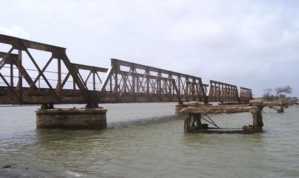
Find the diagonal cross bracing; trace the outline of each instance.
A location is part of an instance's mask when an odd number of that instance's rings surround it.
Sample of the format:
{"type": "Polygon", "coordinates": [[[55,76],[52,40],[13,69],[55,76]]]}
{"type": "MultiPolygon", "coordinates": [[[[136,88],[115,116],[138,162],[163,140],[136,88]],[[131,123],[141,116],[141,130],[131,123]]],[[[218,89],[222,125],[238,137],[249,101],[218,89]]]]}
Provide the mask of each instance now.
{"type": "MultiPolygon", "coordinates": [[[[7,96],[1,98],[0,102],[5,103],[65,103],[61,97],[62,87],[55,91],[51,84],[50,79],[45,76],[45,71],[54,58],[58,61],[62,61],[66,67],[79,89],[81,96],[82,102],[89,102],[90,99],[87,90],[81,82],[77,74],[70,61],[67,57],[65,53],[65,48],[44,44],[9,36],[3,35],[0,34],[0,43],[12,46],[11,47],[7,54],[2,58],[1,63],[1,73],[4,67],[11,64],[5,63],[6,56],[13,56],[16,51],[18,54],[18,61],[13,63],[16,67],[18,71],[19,78],[17,82],[19,87],[11,87],[11,91],[17,94],[18,97],[13,97],[10,91],[7,96]],[[50,53],[52,57],[51,56],[46,65],[46,66],[41,65],[39,60],[37,56],[33,56],[30,50],[33,50],[50,53]],[[29,74],[24,71],[24,64],[28,64],[29,62],[37,74],[32,74],[31,79],[28,78],[29,74]],[[36,88],[36,82],[42,80],[47,84],[41,88],[42,87],[36,88]],[[23,83],[23,77],[27,81],[23,83]],[[27,83],[27,86],[24,85],[27,83]]],[[[62,81],[60,80],[61,72],[58,67],[54,70],[58,70],[57,74],[58,76],[58,81],[55,81],[60,85],[62,81]]],[[[14,70],[12,67],[10,70],[9,78],[13,78],[12,74],[14,70]]],[[[2,88],[9,87],[4,85],[3,84],[2,88]]]]}

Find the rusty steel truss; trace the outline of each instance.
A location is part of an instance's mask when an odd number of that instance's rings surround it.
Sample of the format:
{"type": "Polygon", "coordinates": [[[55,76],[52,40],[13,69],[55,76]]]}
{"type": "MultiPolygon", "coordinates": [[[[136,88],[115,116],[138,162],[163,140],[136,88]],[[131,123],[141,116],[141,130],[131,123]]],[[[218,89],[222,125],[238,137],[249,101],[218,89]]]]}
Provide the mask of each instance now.
{"type": "Polygon", "coordinates": [[[157,68],[116,59],[111,59],[111,64],[110,69],[73,63],[72,64],[66,54],[66,49],[61,47],[30,41],[23,39],[0,34],[0,45],[6,46],[6,51],[0,51],[0,104],[58,104],[85,103],[89,104],[108,103],[139,102],[174,102],[199,101],[207,103],[210,101],[225,101],[248,102],[252,97],[251,89],[240,87],[240,98],[236,86],[214,81],[210,81],[210,85],[203,84],[201,78],[197,77],[157,68]],[[46,53],[41,60],[40,52],[46,53]],[[39,53],[35,54],[37,50],[39,53]]]}
{"type": "Polygon", "coordinates": [[[108,71],[107,75],[100,89],[100,93],[107,101],[124,102],[170,102],[177,101],[175,102],[192,101],[204,101],[205,99],[208,85],[202,84],[201,78],[170,71],[134,63],[124,61],[116,59],[111,59],[111,67],[108,71]]]}

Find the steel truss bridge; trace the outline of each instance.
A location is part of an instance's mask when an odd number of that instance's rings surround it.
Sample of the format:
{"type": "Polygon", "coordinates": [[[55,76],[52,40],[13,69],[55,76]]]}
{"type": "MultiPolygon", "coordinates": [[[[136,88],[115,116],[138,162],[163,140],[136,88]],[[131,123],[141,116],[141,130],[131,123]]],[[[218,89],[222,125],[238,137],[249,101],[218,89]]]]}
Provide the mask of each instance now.
{"type": "Polygon", "coordinates": [[[72,63],[66,54],[66,48],[59,47],[0,34],[0,104],[61,104],[84,103],[94,107],[99,103],[118,103],[141,102],[177,102],[181,103],[189,101],[212,102],[234,102],[245,103],[252,99],[252,93],[251,89],[241,87],[239,92],[237,86],[211,80],[209,84],[203,84],[201,78],[185,74],[139,64],[116,59],[111,59],[111,64],[110,68],[105,68],[72,63]]]}

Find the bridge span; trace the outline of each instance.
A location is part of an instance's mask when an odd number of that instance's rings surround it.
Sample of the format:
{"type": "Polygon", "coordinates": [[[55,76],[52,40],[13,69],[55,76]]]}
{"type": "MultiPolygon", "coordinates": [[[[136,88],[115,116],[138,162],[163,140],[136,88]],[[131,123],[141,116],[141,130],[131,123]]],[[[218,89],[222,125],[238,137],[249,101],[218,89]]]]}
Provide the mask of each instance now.
{"type": "Polygon", "coordinates": [[[54,104],[72,104],[74,103],[87,104],[87,108],[97,108],[99,103],[119,103],[142,102],[176,102],[181,103],[191,101],[197,101],[206,103],[211,102],[229,102],[248,103],[252,98],[252,89],[241,87],[239,91],[236,85],[210,80],[210,84],[203,84],[200,77],[130,62],[117,59],[111,59],[111,66],[108,68],[72,63],[66,54],[66,48],[46,44],[0,34],[0,104],[43,104],[43,109],[52,108],[54,104]]]}
{"type": "Polygon", "coordinates": [[[66,54],[66,49],[64,48],[31,41],[10,36],[0,35],[0,45],[4,45],[7,51],[0,51],[0,104],[60,104],[83,103],[113,103],[136,102],[173,102],[200,101],[204,102],[215,101],[223,102],[227,101],[244,102],[248,102],[252,97],[251,89],[241,87],[239,94],[237,86],[221,82],[211,80],[209,84],[203,84],[200,77],[193,76],[176,72],[134,63],[116,59],[111,59],[111,66],[107,68],[72,63],[66,54]],[[43,57],[47,55],[47,58],[43,57]]]}

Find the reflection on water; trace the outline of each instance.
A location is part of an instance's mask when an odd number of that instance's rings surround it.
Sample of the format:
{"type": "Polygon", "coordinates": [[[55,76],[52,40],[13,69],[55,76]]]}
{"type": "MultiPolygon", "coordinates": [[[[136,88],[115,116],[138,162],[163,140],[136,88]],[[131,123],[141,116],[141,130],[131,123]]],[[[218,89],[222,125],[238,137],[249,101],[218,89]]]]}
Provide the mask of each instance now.
{"type": "MultiPolygon", "coordinates": [[[[285,113],[279,114],[272,110],[265,108],[264,113],[265,132],[250,135],[234,134],[193,134],[183,133],[183,125],[182,116],[174,114],[174,103],[166,103],[162,104],[155,103],[151,104],[111,104],[103,105],[108,111],[107,115],[108,121],[108,129],[102,130],[83,130],[35,129],[35,110],[38,106],[14,107],[0,108],[1,115],[0,120],[1,124],[0,129],[0,161],[2,166],[10,164],[13,168],[9,170],[1,170],[0,175],[20,175],[34,177],[279,177],[298,177],[299,158],[298,135],[298,124],[295,119],[298,114],[298,108],[292,107],[286,109],[285,113]]],[[[252,122],[250,113],[227,115],[209,115],[218,125],[224,127],[241,127],[252,122]]],[[[79,105],[75,107],[84,107],[79,105]]]]}

